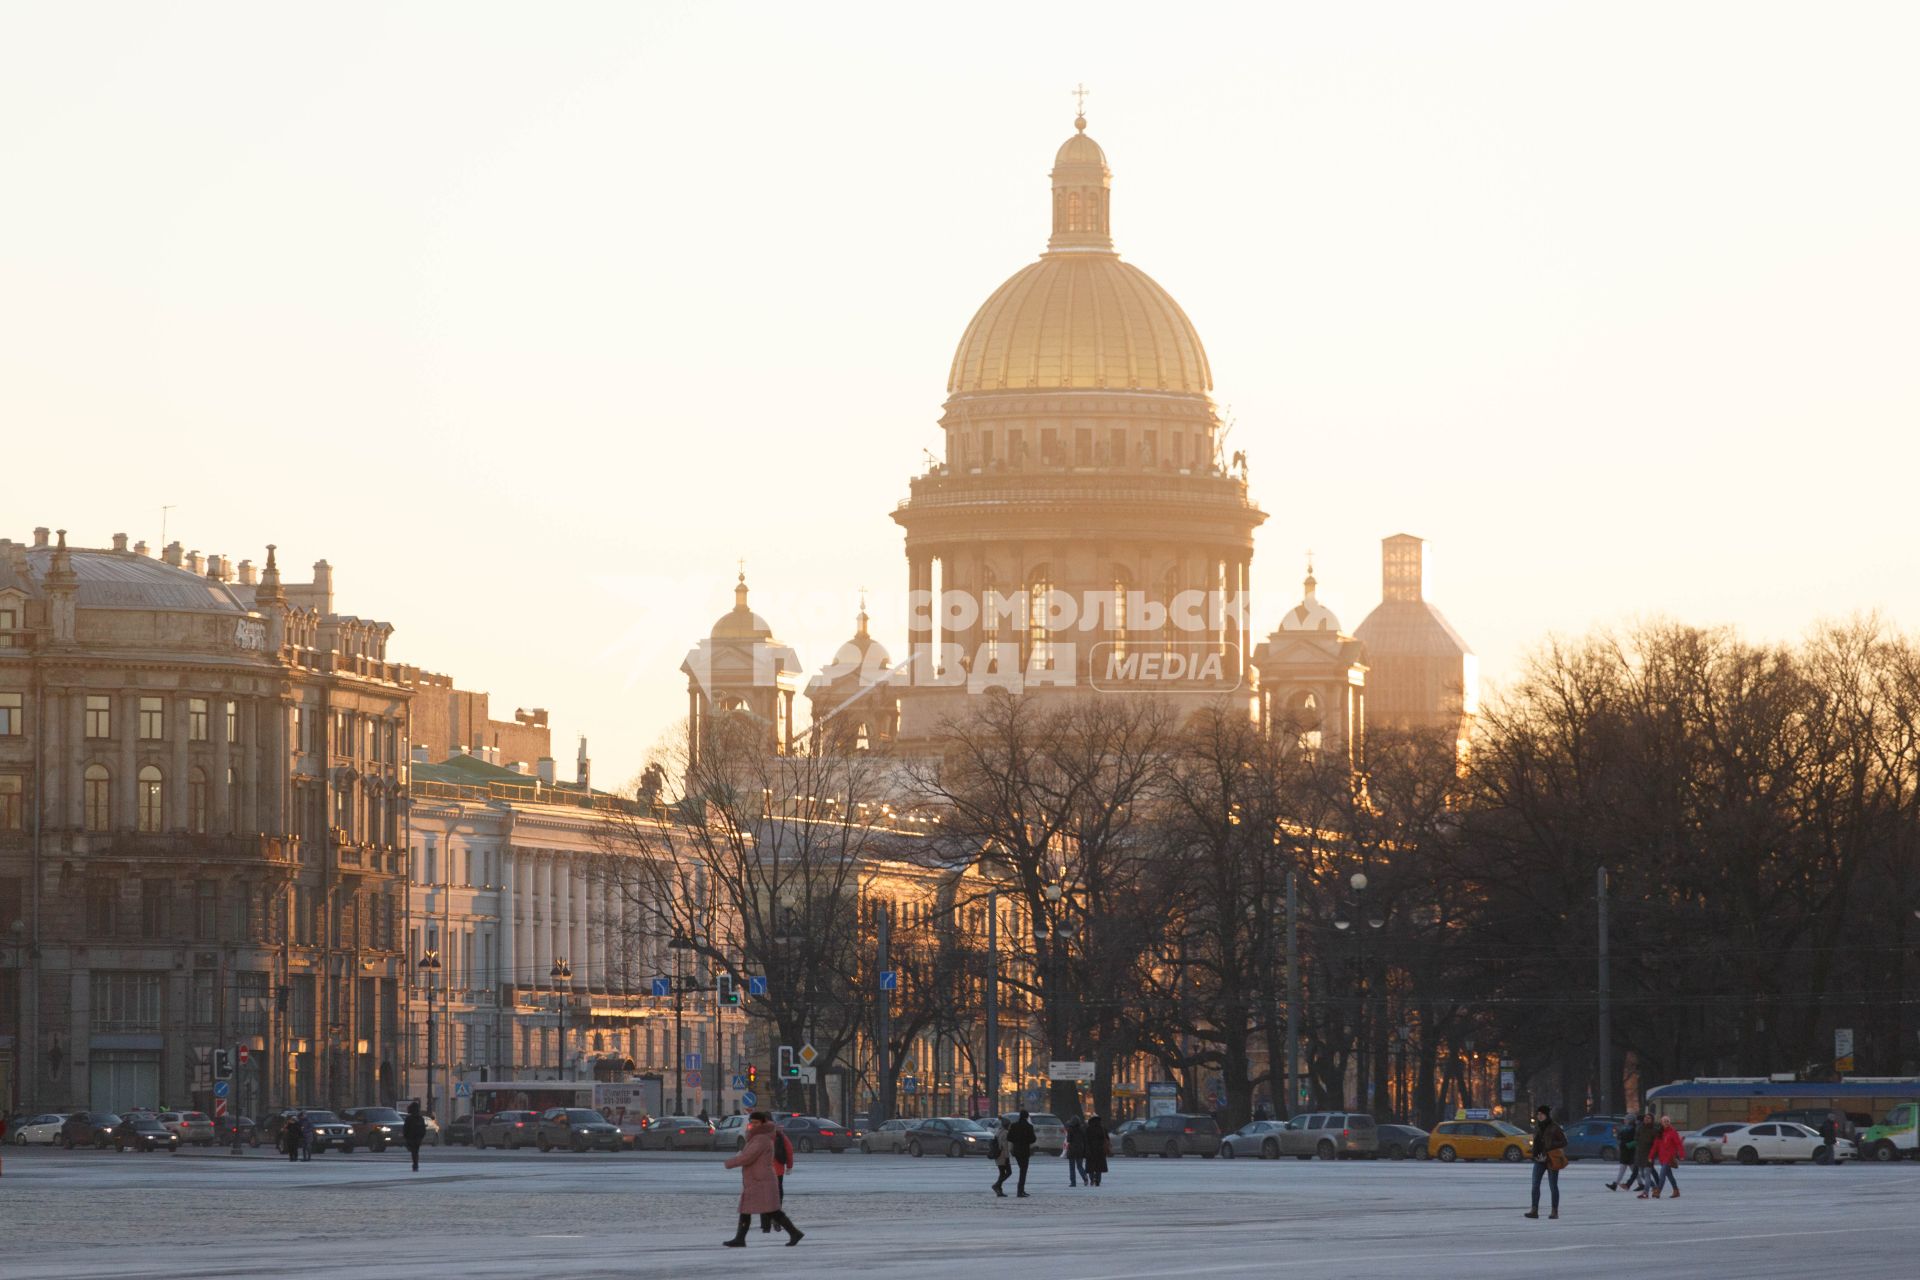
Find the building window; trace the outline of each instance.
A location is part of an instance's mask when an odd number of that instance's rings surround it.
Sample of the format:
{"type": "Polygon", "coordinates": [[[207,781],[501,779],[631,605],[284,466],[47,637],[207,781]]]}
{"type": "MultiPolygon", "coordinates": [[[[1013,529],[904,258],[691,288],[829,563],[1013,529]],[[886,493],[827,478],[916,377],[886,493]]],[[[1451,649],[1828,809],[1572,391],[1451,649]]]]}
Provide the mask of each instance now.
{"type": "Polygon", "coordinates": [[[205,834],[208,830],[209,784],[205,773],[196,766],[190,771],[188,783],[188,829],[195,834],[205,834]]]}
{"type": "Polygon", "coordinates": [[[87,695],[85,706],[85,720],[84,727],[85,737],[89,739],[106,739],[112,736],[111,696],[106,695],[87,695]]]}
{"type": "Polygon", "coordinates": [[[103,1034],[154,1033],[162,1030],[163,975],[159,973],[96,971],[91,974],[90,1026],[93,1032],[103,1034]]]}
{"type": "Polygon", "coordinates": [[[227,701],[225,705],[226,739],[229,744],[238,744],[238,718],[237,703],[233,701],[227,701]]]}
{"type": "Polygon", "coordinates": [[[112,820],[111,803],[111,776],[105,765],[93,764],[86,767],[83,775],[84,827],[89,832],[103,832],[110,829],[112,820]]]}
{"type": "Polygon", "coordinates": [[[20,630],[20,611],[14,607],[0,607],[0,648],[8,648],[15,647],[16,643],[14,632],[20,630]]]}
{"type": "Polygon", "coordinates": [[[149,764],[138,771],[136,792],[137,808],[136,829],[143,833],[156,833],[162,831],[164,824],[163,778],[160,769],[149,764]]]}
{"type": "Polygon", "coordinates": [[[218,901],[216,882],[203,880],[195,883],[195,938],[200,941],[215,941],[217,936],[217,913],[218,901]]]}
{"type": "Polygon", "coordinates": [[[89,879],[86,884],[86,920],[88,935],[98,938],[106,938],[115,935],[117,923],[117,882],[103,879],[89,879]]]}
{"type": "Polygon", "coordinates": [[[196,970],[192,976],[191,1001],[192,1008],[191,1019],[194,1024],[202,1027],[211,1026],[215,1023],[215,993],[216,973],[210,970],[196,970]]]}
{"type": "Polygon", "coordinates": [[[160,940],[170,935],[171,902],[173,890],[171,881],[164,879],[142,880],[142,936],[149,940],[160,940]]]}
{"type": "Polygon", "coordinates": [[[18,775],[0,774],[0,831],[19,831],[23,829],[23,807],[24,779],[18,775]]]}
{"type": "Polygon", "coordinates": [[[189,710],[188,733],[189,740],[195,742],[205,742],[209,740],[210,728],[209,702],[205,699],[193,698],[188,703],[189,710]]]}
{"type": "Polygon", "coordinates": [[[24,705],[24,695],[17,693],[0,692],[0,736],[20,736],[23,731],[24,705]]]}
{"type": "Polygon", "coordinates": [[[293,735],[295,752],[306,753],[311,749],[308,739],[308,723],[304,708],[296,707],[293,711],[293,735]]]}
{"type": "Polygon", "coordinates": [[[162,740],[165,735],[164,698],[142,696],[139,700],[139,716],[138,735],[141,740],[162,740]]]}

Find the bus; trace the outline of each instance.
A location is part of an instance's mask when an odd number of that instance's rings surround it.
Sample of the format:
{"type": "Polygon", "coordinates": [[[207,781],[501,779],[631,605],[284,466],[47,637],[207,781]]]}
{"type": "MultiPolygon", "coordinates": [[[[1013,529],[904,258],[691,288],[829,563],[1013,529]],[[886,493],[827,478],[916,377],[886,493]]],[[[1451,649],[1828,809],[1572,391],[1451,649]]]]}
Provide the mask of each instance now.
{"type": "Polygon", "coordinates": [[[1861,1156],[1886,1161],[1912,1154],[1915,1115],[1920,1112],[1920,1077],[1856,1077],[1836,1082],[1807,1082],[1757,1076],[1753,1078],[1702,1078],[1659,1086],[1646,1092],[1646,1108],[1657,1114],[1671,1115],[1677,1128],[1691,1131],[1716,1122],[1755,1123],[1781,1111],[1804,1110],[1838,1111],[1852,1118],[1856,1128],[1866,1131],[1860,1137],[1861,1156]]]}
{"type": "Polygon", "coordinates": [[[490,1115],[499,1110],[523,1110],[539,1112],[558,1107],[593,1108],[617,1125],[639,1117],[659,1114],[663,1090],[662,1081],[656,1076],[621,1082],[537,1080],[472,1082],[471,1111],[476,1117],[490,1115]]]}

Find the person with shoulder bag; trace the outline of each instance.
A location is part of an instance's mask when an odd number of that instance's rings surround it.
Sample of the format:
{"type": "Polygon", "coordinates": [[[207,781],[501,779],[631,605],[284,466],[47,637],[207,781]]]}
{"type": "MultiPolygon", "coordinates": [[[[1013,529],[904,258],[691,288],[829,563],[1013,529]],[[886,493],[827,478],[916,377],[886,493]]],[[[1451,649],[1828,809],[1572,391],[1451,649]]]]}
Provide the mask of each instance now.
{"type": "Polygon", "coordinates": [[[1551,1190],[1551,1210],[1549,1218],[1559,1218],[1560,1196],[1557,1174],[1567,1165],[1566,1138],[1563,1128],[1553,1119],[1552,1107],[1543,1104],[1536,1109],[1532,1149],[1532,1194],[1531,1209],[1523,1216],[1538,1220],[1542,1178],[1548,1182],[1551,1190]]]}

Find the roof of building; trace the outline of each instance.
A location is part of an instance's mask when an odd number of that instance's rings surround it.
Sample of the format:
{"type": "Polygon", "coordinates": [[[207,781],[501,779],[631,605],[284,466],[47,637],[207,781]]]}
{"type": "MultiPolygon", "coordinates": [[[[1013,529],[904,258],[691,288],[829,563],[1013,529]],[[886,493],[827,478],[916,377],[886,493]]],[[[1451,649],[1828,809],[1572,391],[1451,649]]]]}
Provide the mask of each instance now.
{"type": "Polygon", "coordinates": [[[1366,644],[1370,660],[1386,657],[1454,657],[1471,654],[1472,650],[1435,606],[1423,600],[1387,600],[1381,602],[1356,629],[1354,636],[1366,644]]]}
{"type": "Polygon", "coordinates": [[[716,620],[709,633],[712,639],[733,639],[766,640],[772,638],[773,633],[769,624],[747,606],[748,590],[742,570],[735,585],[735,606],[716,620]]]}
{"type": "MultiPolygon", "coordinates": [[[[152,610],[182,612],[248,613],[249,609],[228,583],[138,553],[86,548],[68,548],[69,560],[77,581],[76,602],[79,608],[152,610]]],[[[44,580],[57,548],[36,546],[26,551],[32,575],[44,580]]]]}

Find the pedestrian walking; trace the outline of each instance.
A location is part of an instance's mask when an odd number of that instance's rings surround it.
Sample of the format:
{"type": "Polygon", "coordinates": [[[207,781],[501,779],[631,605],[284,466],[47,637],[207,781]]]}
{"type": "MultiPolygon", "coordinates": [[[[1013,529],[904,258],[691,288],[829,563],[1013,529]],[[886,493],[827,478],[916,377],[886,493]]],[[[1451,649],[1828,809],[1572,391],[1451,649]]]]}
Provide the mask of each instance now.
{"type": "Polygon", "coordinates": [[[1096,1113],[1088,1116],[1085,1128],[1085,1153],[1083,1171],[1091,1185],[1096,1188],[1102,1185],[1102,1178],[1108,1167],[1108,1161],[1111,1154],[1111,1142],[1103,1119],[1096,1113]]]}
{"type": "Polygon", "coordinates": [[[1641,1186],[1638,1198],[1647,1199],[1653,1188],[1652,1150],[1658,1135],[1657,1127],[1651,1112],[1641,1112],[1635,1131],[1634,1169],[1641,1186]]]}
{"type": "MultiPolygon", "coordinates": [[[[771,1125],[774,1139],[773,1150],[773,1160],[780,1205],[784,1208],[784,1180],[786,1175],[791,1172],[795,1161],[795,1151],[790,1138],[779,1124],[775,1123],[771,1125]]],[[[762,1234],[770,1234],[772,1227],[771,1220],[763,1215],[761,1226],[762,1234]]]]}
{"type": "Polygon", "coordinates": [[[804,1234],[787,1218],[781,1205],[781,1193],[774,1163],[775,1136],[783,1136],[765,1111],[754,1111],[747,1126],[745,1144],[739,1152],[724,1163],[726,1168],[740,1170],[742,1181],[736,1235],[722,1243],[728,1247],[744,1247],[753,1214],[760,1213],[764,1229],[770,1230],[776,1225],[789,1234],[788,1247],[798,1245],[804,1234]]]}
{"type": "Polygon", "coordinates": [[[300,1129],[300,1159],[304,1162],[310,1162],[313,1152],[317,1135],[317,1127],[315,1123],[306,1122],[303,1114],[300,1129]]]}
{"type": "Polygon", "coordinates": [[[408,1111],[403,1121],[402,1130],[403,1142],[410,1155],[413,1173],[419,1171],[420,1150],[424,1141],[426,1129],[421,1105],[417,1100],[410,1103],[408,1111]]]}
{"type": "Polygon", "coordinates": [[[1655,1140],[1653,1154],[1653,1197],[1658,1199],[1663,1182],[1671,1191],[1672,1198],[1680,1198],[1674,1169],[1684,1157],[1684,1141],[1670,1116],[1661,1116],[1659,1130],[1655,1140]]]}
{"type": "Polygon", "coordinates": [[[996,1121],[993,1138],[990,1143],[989,1154],[998,1169],[998,1176],[991,1186],[997,1198],[1005,1198],[1004,1185],[1012,1173],[1012,1159],[1008,1125],[1004,1118],[996,1121]]]}
{"type": "Polygon", "coordinates": [[[1830,1164],[1838,1165],[1837,1140],[1839,1136],[1839,1128],[1833,1112],[1829,1112],[1818,1130],[1830,1164]]]}
{"type": "Polygon", "coordinates": [[[1567,1164],[1566,1136],[1562,1128],[1553,1118],[1552,1108],[1546,1104],[1536,1108],[1532,1150],[1532,1181],[1531,1208],[1524,1216],[1531,1219],[1539,1219],[1541,1184],[1543,1177],[1549,1184],[1551,1191],[1551,1219],[1558,1219],[1560,1204],[1558,1173],[1567,1164]]]}
{"type": "Polygon", "coordinates": [[[1030,1120],[1030,1112],[1022,1108],[1016,1120],[1008,1129],[1008,1139],[1013,1161],[1017,1164],[1019,1171],[1017,1186],[1017,1198],[1029,1198],[1026,1187],[1032,1151],[1037,1139],[1037,1133],[1030,1120]]]}
{"type": "Polygon", "coordinates": [[[1087,1180],[1085,1165],[1085,1132],[1082,1119],[1075,1114],[1066,1120],[1064,1143],[1062,1153],[1068,1165],[1070,1188],[1077,1186],[1076,1176],[1081,1183],[1087,1180]]]}
{"type": "Polygon", "coordinates": [[[303,1144],[301,1118],[298,1114],[287,1117],[281,1136],[281,1146],[291,1163],[299,1159],[303,1144]]]}
{"type": "Polygon", "coordinates": [[[1637,1120],[1629,1116],[1615,1131],[1618,1165],[1614,1180],[1605,1185],[1611,1191],[1624,1187],[1629,1190],[1637,1190],[1640,1185],[1638,1171],[1635,1166],[1634,1157],[1637,1138],[1637,1120]]]}

